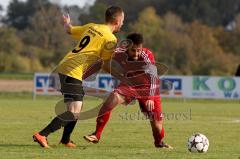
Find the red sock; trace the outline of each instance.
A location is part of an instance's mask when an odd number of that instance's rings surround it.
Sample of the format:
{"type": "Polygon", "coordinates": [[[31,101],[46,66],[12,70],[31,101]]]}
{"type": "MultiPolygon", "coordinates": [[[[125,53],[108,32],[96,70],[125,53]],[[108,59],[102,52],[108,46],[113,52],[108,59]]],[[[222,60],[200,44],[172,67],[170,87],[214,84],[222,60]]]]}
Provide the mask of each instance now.
{"type": "Polygon", "coordinates": [[[161,143],[164,137],[165,131],[164,133],[164,129],[163,126],[160,134],[160,138],[161,142],[160,140],[161,143]]]}
{"type": "Polygon", "coordinates": [[[162,141],[164,137],[164,129],[163,126],[160,132],[156,129],[153,131],[154,142],[155,146],[157,146],[163,143],[162,142],[162,141]]]}
{"type": "Polygon", "coordinates": [[[111,113],[111,111],[109,111],[103,114],[104,115],[98,116],[98,117],[96,121],[97,122],[96,129],[95,133],[97,138],[100,139],[102,132],[104,128],[110,117],[111,113]]]}
{"type": "Polygon", "coordinates": [[[111,112],[118,103],[118,101],[117,97],[114,96],[114,94],[111,94],[108,98],[104,103],[101,108],[99,112],[98,117],[96,121],[97,122],[95,134],[98,139],[100,139],[102,132],[104,128],[110,117],[111,113],[111,112]]]}

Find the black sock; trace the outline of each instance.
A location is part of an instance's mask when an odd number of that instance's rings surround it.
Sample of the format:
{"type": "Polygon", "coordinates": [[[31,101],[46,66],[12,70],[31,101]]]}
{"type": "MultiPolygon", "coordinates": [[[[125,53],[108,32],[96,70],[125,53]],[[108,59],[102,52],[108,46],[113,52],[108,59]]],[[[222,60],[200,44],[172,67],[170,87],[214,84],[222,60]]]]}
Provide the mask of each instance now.
{"type": "Polygon", "coordinates": [[[73,121],[72,121],[67,124],[64,128],[63,135],[61,141],[61,143],[67,144],[70,140],[70,136],[77,122],[77,120],[73,121]]]}
{"type": "Polygon", "coordinates": [[[61,128],[63,125],[63,127],[67,125],[69,123],[75,120],[73,115],[74,114],[68,111],[66,112],[65,112],[59,115],[52,120],[50,124],[46,126],[43,130],[38,133],[41,135],[47,137],[49,134],[54,132],[61,128]]]}

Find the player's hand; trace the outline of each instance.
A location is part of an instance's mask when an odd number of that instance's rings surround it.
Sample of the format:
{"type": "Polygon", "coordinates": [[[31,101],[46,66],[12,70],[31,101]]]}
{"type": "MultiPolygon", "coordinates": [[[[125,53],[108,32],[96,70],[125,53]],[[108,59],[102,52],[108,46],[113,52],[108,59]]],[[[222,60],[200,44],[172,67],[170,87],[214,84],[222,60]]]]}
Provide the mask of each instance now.
{"type": "Polygon", "coordinates": [[[146,103],[145,103],[148,111],[153,111],[154,109],[154,101],[152,100],[147,100],[146,103]]]}
{"type": "Polygon", "coordinates": [[[69,14],[65,15],[63,13],[62,18],[62,24],[64,25],[68,25],[72,22],[71,21],[69,14]]]}
{"type": "Polygon", "coordinates": [[[65,31],[69,34],[71,34],[71,29],[72,25],[71,24],[71,20],[69,14],[65,15],[63,13],[61,21],[62,25],[63,24],[65,31]]]}

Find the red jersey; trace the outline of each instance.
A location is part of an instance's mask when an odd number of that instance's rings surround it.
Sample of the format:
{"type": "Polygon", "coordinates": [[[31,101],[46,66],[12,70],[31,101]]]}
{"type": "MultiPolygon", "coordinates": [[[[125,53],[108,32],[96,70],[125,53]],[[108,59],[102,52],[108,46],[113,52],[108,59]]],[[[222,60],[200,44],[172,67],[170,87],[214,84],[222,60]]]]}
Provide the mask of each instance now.
{"type": "Polygon", "coordinates": [[[119,69],[119,73],[123,74],[129,83],[127,84],[121,81],[120,86],[125,86],[123,85],[130,87],[135,90],[135,98],[150,98],[155,97],[160,95],[160,80],[157,74],[157,72],[155,64],[155,60],[153,54],[149,49],[145,48],[143,48],[141,52],[137,61],[134,61],[129,58],[126,52],[126,49],[118,48],[117,47],[115,55],[113,59],[115,64],[111,67],[116,67],[116,61],[119,69]]]}

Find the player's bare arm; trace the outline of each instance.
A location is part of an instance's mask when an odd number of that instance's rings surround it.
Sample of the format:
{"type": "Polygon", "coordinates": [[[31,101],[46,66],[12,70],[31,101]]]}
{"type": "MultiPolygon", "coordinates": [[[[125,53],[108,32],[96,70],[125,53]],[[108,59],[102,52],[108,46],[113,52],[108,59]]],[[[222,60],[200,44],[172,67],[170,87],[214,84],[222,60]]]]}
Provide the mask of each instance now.
{"type": "Polygon", "coordinates": [[[64,15],[63,13],[61,21],[62,25],[63,24],[65,31],[69,34],[71,34],[71,30],[72,26],[71,23],[71,19],[69,15],[70,14],[64,15]]]}

